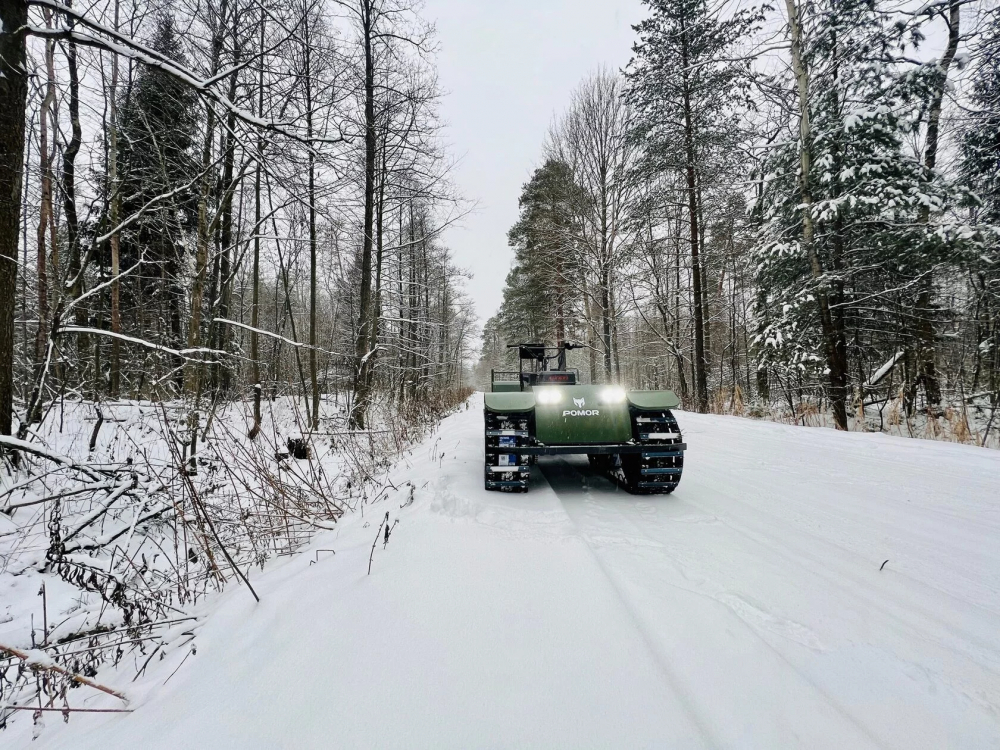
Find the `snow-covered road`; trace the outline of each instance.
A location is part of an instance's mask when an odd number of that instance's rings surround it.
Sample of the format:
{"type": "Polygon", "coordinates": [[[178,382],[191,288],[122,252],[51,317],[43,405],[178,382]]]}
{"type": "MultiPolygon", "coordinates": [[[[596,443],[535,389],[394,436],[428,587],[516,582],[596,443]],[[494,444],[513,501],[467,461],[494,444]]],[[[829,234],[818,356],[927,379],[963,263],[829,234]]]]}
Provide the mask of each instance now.
{"type": "Polygon", "coordinates": [[[689,449],[682,483],[671,497],[630,497],[578,458],[541,460],[527,496],[483,491],[481,396],[468,409],[453,416],[393,474],[399,491],[313,542],[318,551],[278,563],[254,579],[261,605],[233,583],[202,621],[195,654],[162,686],[182,657],[179,652],[131,686],[136,712],[119,717],[76,715],[67,727],[50,724],[33,746],[179,748],[475,747],[1000,748],[1000,452],[965,446],[795,427],[723,417],[678,414],[689,449]],[[386,511],[399,522],[385,550],[378,543],[371,576],[365,575],[376,526],[386,511]]]}

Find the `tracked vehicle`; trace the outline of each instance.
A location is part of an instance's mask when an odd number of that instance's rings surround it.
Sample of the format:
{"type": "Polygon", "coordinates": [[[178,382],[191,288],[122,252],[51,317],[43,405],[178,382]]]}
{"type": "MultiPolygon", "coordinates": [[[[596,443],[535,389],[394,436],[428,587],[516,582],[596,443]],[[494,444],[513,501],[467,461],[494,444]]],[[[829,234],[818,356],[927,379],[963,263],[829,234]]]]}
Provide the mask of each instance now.
{"type": "Polygon", "coordinates": [[[515,344],[519,354],[519,371],[491,371],[491,390],[485,396],[485,489],[520,493],[528,490],[531,467],[541,455],[586,454],[591,463],[631,492],[638,494],[663,494],[672,492],[680,482],[686,446],[671,410],[681,403],[672,391],[627,390],[613,385],[580,385],[578,371],[566,367],[566,352],[578,345],[567,342],[551,348],[541,344],[515,344]]]}

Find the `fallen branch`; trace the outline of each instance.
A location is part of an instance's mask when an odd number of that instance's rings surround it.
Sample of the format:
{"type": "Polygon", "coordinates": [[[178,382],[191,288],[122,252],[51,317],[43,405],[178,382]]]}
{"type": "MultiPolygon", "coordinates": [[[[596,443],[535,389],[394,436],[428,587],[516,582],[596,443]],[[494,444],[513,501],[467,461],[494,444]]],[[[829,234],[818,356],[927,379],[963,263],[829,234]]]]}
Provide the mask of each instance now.
{"type": "MultiPolygon", "coordinates": [[[[0,513],[9,515],[15,510],[20,508],[27,507],[61,499],[89,492],[98,492],[104,490],[114,489],[117,485],[114,481],[109,481],[104,483],[84,485],[84,486],[69,490],[53,495],[38,497],[16,503],[11,503],[0,509],[0,513]]],[[[31,481],[23,484],[26,485],[38,479],[37,477],[32,477],[31,481]]],[[[0,496],[3,497],[11,493],[7,491],[0,496]]],[[[20,489],[20,486],[14,489],[20,489]]]]}
{"type": "Polygon", "coordinates": [[[69,457],[50,451],[38,444],[5,435],[0,435],[0,446],[9,450],[20,451],[32,454],[78,471],[97,481],[104,479],[102,475],[86,466],[79,464],[69,457]]]}
{"type": "Polygon", "coordinates": [[[197,363],[211,361],[194,355],[208,355],[221,358],[236,356],[228,352],[207,347],[192,347],[181,349],[175,349],[139,338],[102,329],[98,329],[73,325],[64,325],[59,328],[59,334],[84,334],[96,336],[103,336],[144,347],[149,349],[197,363]]]}
{"type": "Polygon", "coordinates": [[[96,538],[92,538],[85,542],[81,541],[71,545],[67,545],[64,551],[66,554],[81,551],[87,551],[100,548],[109,544],[128,532],[132,526],[145,522],[175,508],[174,504],[169,501],[148,511],[142,513],[132,523],[123,525],[113,531],[96,538]]]}
{"type": "Polygon", "coordinates": [[[298,342],[281,335],[262,329],[253,327],[249,325],[233,320],[220,317],[215,317],[214,322],[224,324],[239,328],[281,341],[291,346],[303,349],[314,350],[319,353],[337,357],[343,357],[347,355],[327,350],[320,347],[298,342]]]}
{"type": "Polygon", "coordinates": [[[892,370],[898,362],[904,358],[906,352],[901,350],[897,352],[884,363],[870,378],[862,387],[868,389],[876,387],[892,370]]]}
{"type": "Polygon", "coordinates": [[[32,706],[3,705],[0,709],[4,710],[8,709],[15,710],[46,711],[65,713],[131,713],[134,709],[96,708],[44,707],[32,706]]]}
{"type": "Polygon", "coordinates": [[[0,651],[8,653],[20,659],[33,670],[54,672],[65,676],[80,684],[85,685],[118,698],[127,704],[129,700],[123,693],[95,682],[86,677],[69,671],[55,663],[53,659],[43,652],[39,651],[25,651],[0,644],[0,651]]]}
{"type": "Polygon", "coordinates": [[[109,494],[104,503],[78,523],[75,528],[67,533],[63,538],[63,542],[68,542],[92,524],[108,513],[112,505],[134,486],[134,479],[130,479],[129,481],[115,487],[113,491],[109,494]]]}

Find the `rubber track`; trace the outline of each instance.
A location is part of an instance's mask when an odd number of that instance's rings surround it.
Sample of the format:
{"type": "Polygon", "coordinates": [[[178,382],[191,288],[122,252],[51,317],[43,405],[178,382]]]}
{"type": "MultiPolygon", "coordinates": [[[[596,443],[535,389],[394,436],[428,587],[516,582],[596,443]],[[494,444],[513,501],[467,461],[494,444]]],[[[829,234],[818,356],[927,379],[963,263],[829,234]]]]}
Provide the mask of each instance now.
{"type": "Polygon", "coordinates": [[[631,409],[631,417],[634,440],[650,447],[649,453],[613,455],[609,462],[591,462],[603,467],[612,479],[633,494],[669,494],[679,485],[683,469],[683,452],[671,447],[684,441],[676,419],[670,410],[644,411],[631,409]]]}
{"type": "Polygon", "coordinates": [[[484,485],[486,490],[513,492],[527,492],[530,478],[530,457],[526,455],[519,456],[517,464],[508,471],[498,471],[492,470],[500,465],[500,456],[504,454],[504,449],[500,446],[501,440],[513,440],[515,446],[529,445],[532,425],[532,416],[531,412],[509,413],[496,413],[484,409],[484,485]]]}

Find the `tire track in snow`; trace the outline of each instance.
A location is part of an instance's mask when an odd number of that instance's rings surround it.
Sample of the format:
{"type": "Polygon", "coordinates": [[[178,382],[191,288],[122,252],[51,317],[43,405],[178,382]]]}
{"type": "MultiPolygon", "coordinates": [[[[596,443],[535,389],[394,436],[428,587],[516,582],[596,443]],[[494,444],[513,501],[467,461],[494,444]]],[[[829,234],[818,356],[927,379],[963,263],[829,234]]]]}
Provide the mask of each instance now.
{"type": "Polygon", "coordinates": [[[708,747],[721,748],[726,747],[710,728],[700,710],[682,682],[674,672],[666,655],[662,653],[659,645],[649,632],[645,622],[636,611],[629,599],[622,590],[617,579],[609,571],[604,561],[591,544],[577,522],[562,501],[558,491],[543,472],[539,472],[565,512],[567,518],[576,530],[577,536],[582,542],[605,579],[642,638],[646,647],[655,660],[660,671],[671,690],[677,697],[685,713],[693,724],[697,728],[708,747]]]}
{"type": "MultiPolygon", "coordinates": [[[[675,691],[686,698],[686,709],[692,716],[699,715],[698,726],[711,736],[718,747],[730,747],[732,743],[723,740],[716,731],[708,729],[708,723],[697,703],[697,699],[686,686],[682,685],[648,618],[639,611],[631,595],[626,590],[627,581],[606,558],[605,545],[595,545],[593,535],[580,522],[578,504],[568,501],[566,489],[553,486],[550,475],[555,468],[564,482],[567,475],[576,474],[580,480],[580,489],[589,504],[600,506],[602,511],[613,510],[641,536],[646,538],[650,544],[644,547],[665,550],[667,546],[650,535],[624,513],[623,508],[634,507],[616,484],[598,474],[599,481],[606,482],[611,491],[607,495],[615,501],[603,504],[595,499],[588,481],[592,476],[579,471],[577,466],[561,458],[546,467],[549,473],[542,472],[597,564],[661,665],[675,691]]],[[[849,726],[857,732],[849,746],[862,748],[861,739],[873,748],[888,747],[832,696],[763,638],[751,622],[744,615],[749,607],[757,612],[761,620],[771,615],[743,600],[743,615],[732,600],[727,601],[702,591],[671,582],[672,588],[698,597],[729,612],[768,653],[814,692],[818,700],[825,704],[849,726]]],[[[683,575],[674,558],[669,561],[683,575]]],[[[601,533],[611,533],[602,528],[601,533]]]]}

